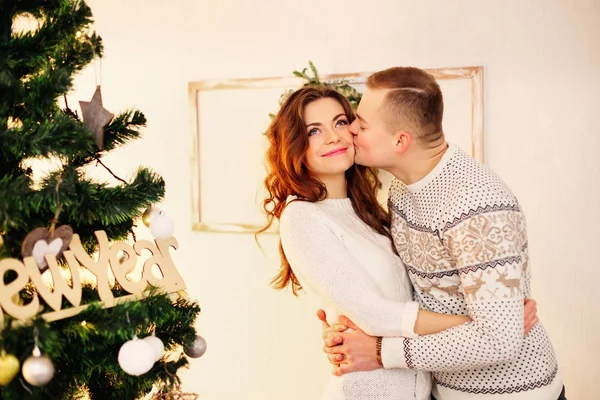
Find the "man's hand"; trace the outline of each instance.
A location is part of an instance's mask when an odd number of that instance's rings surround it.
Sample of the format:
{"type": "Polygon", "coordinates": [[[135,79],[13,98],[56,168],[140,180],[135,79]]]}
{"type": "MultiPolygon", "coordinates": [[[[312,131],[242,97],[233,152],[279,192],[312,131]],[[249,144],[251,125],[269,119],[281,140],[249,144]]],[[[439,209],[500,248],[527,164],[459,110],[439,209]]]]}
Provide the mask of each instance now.
{"type": "Polygon", "coordinates": [[[328,356],[329,361],[334,365],[333,374],[339,376],[349,372],[360,371],[368,371],[381,368],[381,366],[377,360],[376,338],[368,335],[346,317],[339,317],[339,323],[324,330],[323,340],[325,344],[323,350],[328,356]],[[351,328],[347,333],[339,330],[343,328],[351,328]]]}
{"type": "Polygon", "coordinates": [[[525,335],[529,334],[529,333],[537,323],[540,320],[537,316],[537,305],[535,300],[526,298],[525,301],[524,313],[525,335]]]}
{"type": "MultiPolygon", "coordinates": [[[[330,363],[334,365],[333,374],[339,376],[349,372],[373,370],[382,367],[377,360],[376,347],[376,337],[370,336],[365,333],[355,324],[346,317],[342,316],[338,318],[338,323],[330,326],[327,321],[325,312],[318,309],[317,316],[323,323],[322,337],[324,341],[323,351],[327,354],[330,363]]],[[[524,326],[526,335],[532,330],[539,320],[537,316],[537,304],[535,300],[526,298],[524,304],[524,326]]]]}

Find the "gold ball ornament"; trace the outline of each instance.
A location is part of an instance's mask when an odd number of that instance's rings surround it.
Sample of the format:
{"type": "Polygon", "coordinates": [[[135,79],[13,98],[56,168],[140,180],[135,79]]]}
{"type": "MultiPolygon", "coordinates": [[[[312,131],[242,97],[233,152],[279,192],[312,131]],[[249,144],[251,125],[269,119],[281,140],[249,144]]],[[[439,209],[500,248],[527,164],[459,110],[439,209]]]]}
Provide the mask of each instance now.
{"type": "Polygon", "coordinates": [[[7,354],[0,354],[0,386],[5,386],[9,384],[19,372],[20,366],[19,360],[13,355],[7,354]]]}
{"type": "Polygon", "coordinates": [[[4,243],[4,240],[1,233],[0,236],[0,247],[2,247],[4,243]]]}
{"type": "Polygon", "coordinates": [[[150,225],[153,219],[157,217],[160,213],[160,209],[156,207],[152,206],[149,206],[144,212],[142,216],[142,221],[146,227],[150,227],[150,225]]]}

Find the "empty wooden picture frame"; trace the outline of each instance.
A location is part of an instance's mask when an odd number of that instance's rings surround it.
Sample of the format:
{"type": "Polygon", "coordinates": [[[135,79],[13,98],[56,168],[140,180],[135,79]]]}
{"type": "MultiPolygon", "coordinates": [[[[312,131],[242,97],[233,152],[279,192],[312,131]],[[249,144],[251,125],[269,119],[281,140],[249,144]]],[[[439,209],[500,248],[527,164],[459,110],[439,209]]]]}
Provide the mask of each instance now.
{"type": "MultiPolygon", "coordinates": [[[[195,231],[253,233],[265,226],[266,217],[261,207],[266,194],[263,183],[266,174],[265,163],[266,138],[264,134],[271,120],[269,115],[278,112],[280,98],[286,91],[300,88],[303,83],[302,79],[289,77],[199,81],[189,83],[189,97],[193,136],[192,163],[192,226],[195,231]]],[[[438,81],[444,96],[444,116],[443,125],[447,140],[459,146],[479,161],[483,163],[483,67],[476,66],[451,68],[427,69],[438,81]]],[[[320,76],[323,82],[339,79],[347,79],[352,86],[363,93],[369,72],[328,75],[320,76]]],[[[381,172],[383,188],[380,192],[380,200],[384,205],[391,176],[381,172]]],[[[269,232],[277,232],[276,223],[269,232]]]]}

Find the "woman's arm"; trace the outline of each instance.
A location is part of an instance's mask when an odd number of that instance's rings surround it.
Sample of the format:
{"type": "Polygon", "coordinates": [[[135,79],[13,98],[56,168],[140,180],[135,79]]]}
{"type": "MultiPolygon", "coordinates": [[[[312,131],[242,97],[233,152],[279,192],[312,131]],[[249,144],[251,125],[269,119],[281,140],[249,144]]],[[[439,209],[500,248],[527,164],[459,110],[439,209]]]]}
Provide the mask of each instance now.
{"type": "Polygon", "coordinates": [[[358,261],[350,254],[339,239],[324,221],[324,214],[312,203],[297,201],[289,204],[283,214],[280,223],[280,235],[284,252],[294,272],[302,282],[311,286],[321,296],[358,325],[365,332],[374,336],[398,336],[415,337],[415,332],[420,334],[438,332],[468,321],[461,317],[419,311],[417,302],[400,302],[386,299],[370,276],[366,273],[358,261]]]}

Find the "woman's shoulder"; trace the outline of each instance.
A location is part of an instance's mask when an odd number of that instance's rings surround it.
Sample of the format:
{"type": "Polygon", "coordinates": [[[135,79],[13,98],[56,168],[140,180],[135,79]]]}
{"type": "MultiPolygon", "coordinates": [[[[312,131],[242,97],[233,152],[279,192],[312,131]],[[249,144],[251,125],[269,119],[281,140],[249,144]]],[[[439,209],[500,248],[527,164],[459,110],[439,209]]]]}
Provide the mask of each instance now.
{"type": "Polygon", "coordinates": [[[291,219],[296,221],[312,216],[318,215],[320,212],[318,205],[316,203],[307,201],[297,197],[298,196],[289,196],[286,201],[286,205],[281,215],[281,223],[284,223],[284,220],[288,220],[291,219]]]}

